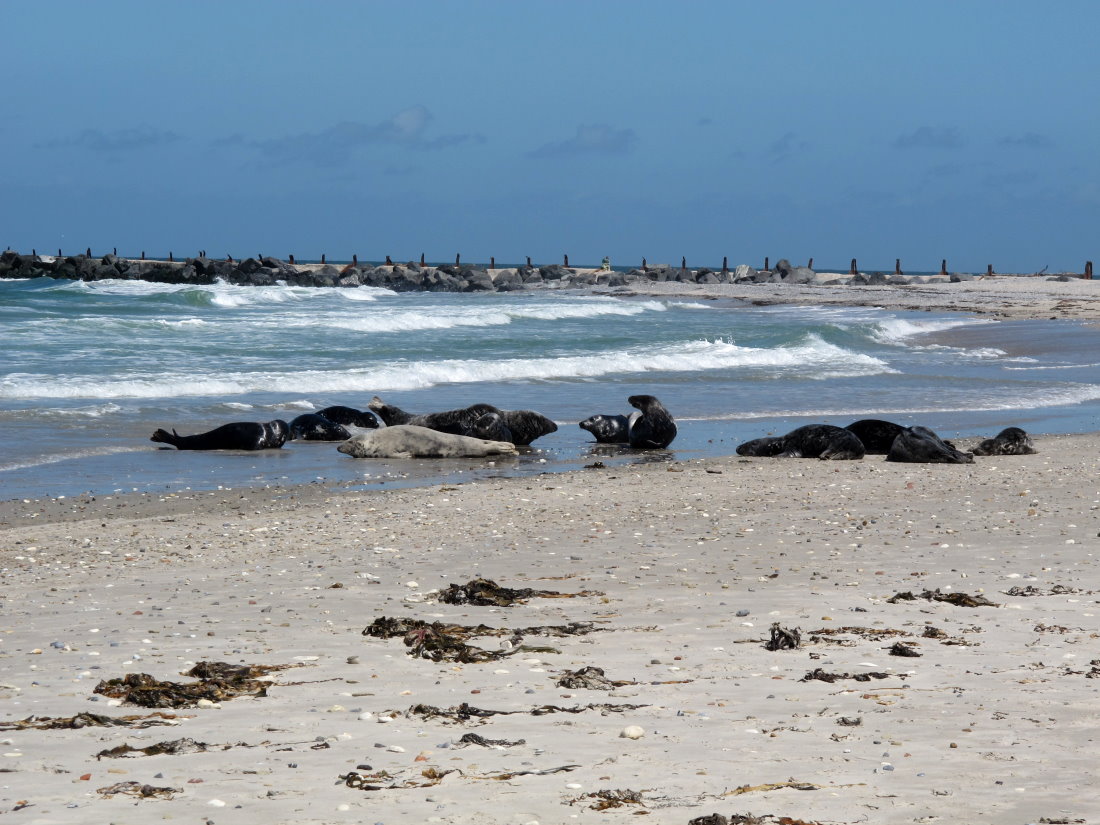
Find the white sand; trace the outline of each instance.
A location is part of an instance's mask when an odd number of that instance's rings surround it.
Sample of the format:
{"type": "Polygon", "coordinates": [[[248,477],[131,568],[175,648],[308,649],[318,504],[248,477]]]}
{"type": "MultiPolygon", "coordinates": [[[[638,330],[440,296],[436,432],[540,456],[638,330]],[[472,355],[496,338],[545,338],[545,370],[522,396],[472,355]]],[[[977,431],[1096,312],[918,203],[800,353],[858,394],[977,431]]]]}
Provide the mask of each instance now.
{"type": "MultiPolygon", "coordinates": [[[[379,493],[302,488],[149,497],[53,500],[0,504],[0,562],[4,584],[0,722],[81,713],[149,713],[93,694],[98,679],[138,672],[188,683],[179,673],[199,660],[306,666],[275,673],[269,695],[187,710],[176,727],[0,731],[0,810],[11,823],[553,823],[615,821],[641,811],[654,823],[681,823],[714,812],[818,823],[967,823],[1096,822],[1100,817],[1096,761],[1100,659],[1100,435],[1037,437],[1038,456],[983,458],[964,466],[737,458],[671,463],[379,493]],[[561,638],[528,635],[522,643],[556,649],[484,664],[436,663],[407,656],[401,640],[364,638],[362,630],[380,615],[514,627],[590,620],[608,631],[561,638]],[[601,591],[604,596],[533,600],[512,608],[448,606],[425,599],[431,590],[481,575],[506,586],[601,591]],[[208,753],[96,760],[94,753],[124,743],[142,747],[183,736],[210,744],[208,753]],[[403,715],[416,702],[448,707],[462,704],[521,713],[461,725],[403,715]],[[434,787],[365,791],[337,782],[364,763],[380,785],[420,781],[424,770],[451,771],[434,787]],[[612,679],[637,682],[609,692],[555,687],[561,673],[597,665],[612,679]],[[892,594],[933,590],[982,594],[1001,606],[968,608],[921,599],[890,604],[892,594]],[[125,780],[180,789],[172,799],[106,798],[96,791],[125,780]],[[771,652],[762,647],[772,623],[801,630],[801,648],[771,652]],[[646,704],[625,712],[529,715],[531,707],[646,704]],[[638,791],[642,803],[596,812],[588,793],[638,791]],[[850,626],[904,632],[883,638],[813,637],[812,631],[850,626]],[[815,667],[834,673],[886,672],[883,680],[799,681],[815,667]],[[453,747],[466,732],[527,743],[510,748],[453,747]],[[1072,588],[1054,595],[1005,596],[1013,587],[1072,588]],[[889,656],[894,640],[912,641],[921,658],[889,656]],[[564,767],[568,772],[492,779],[493,774],[564,767]],[[639,740],[619,737],[629,724],[645,730],[639,740]],[[750,789],[791,780],[806,788],[750,789]],[[948,635],[942,640],[921,635],[929,624],[948,635]]],[[[497,650],[501,639],[483,636],[474,643],[497,650]]]]}

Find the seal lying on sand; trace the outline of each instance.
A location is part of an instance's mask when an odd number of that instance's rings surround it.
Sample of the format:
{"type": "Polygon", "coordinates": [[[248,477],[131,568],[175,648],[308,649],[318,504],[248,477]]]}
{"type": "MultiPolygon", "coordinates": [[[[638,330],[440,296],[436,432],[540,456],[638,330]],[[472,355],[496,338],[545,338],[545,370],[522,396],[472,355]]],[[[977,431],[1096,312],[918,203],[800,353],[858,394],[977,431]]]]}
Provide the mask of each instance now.
{"type": "MultiPolygon", "coordinates": [[[[596,414],[580,422],[578,426],[592,434],[595,438],[597,443],[629,443],[629,427],[630,419],[624,415],[614,415],[596,414]]],[[[640,417],[639,413],[633,414],[640,417]]]]}
{"type": "Polygon", "coordinates": [[[361,411],[350,407],[337,405],[324,408],[316,412],[335,424],[346,426],[355,426],[365,428],[378,428],[378,421],[370,411],[361,411]]]}
{"type": "Polygon", "coordinates": [[[651,448],[662,449],[667,447],[677,435],[677,428],[671,415],[656,397],[649,395],[633,395],[628,398],[628,402],[640,411],[641,415],[633,414],[629,418],[628,443],[633,448],[651,448]]]}
{"type": "Polygon", "coordinates": [[[499,440],[507,440],[518,446],[527,446],[538,437],[557,431],[557,425],[548,418],[536,412],[527,410],[501,410],[492,405],[480,403],[465,408],[418,415],[411,414],[395,406],[387,404],[376,395],[368,405],[382,420],[387,426],[410,424],[448,433],[481,437],[476,434],[490,430],[496,432],[499,440]],[[508,431],[507,438],[494,422],[483,422],[479,425],[477,421],[490,412],[497,414],[508,431]]]}
{"type": "Polygon", "coordinates": [[[863,442],[850,430],[830,425],[807,425],[795,429],[783,436],[759,438],[739,445],[736,449],[738,455],[769,457],[818,458],[825,460],[857,460],[863,458],[866,452],[863,442]]]}
{"type": "Polygon", "coordinates": [[[482,457],[494,455],[516,455],[516,446],[507,442],[491,441],[443,432],[416,425],[394,425],[357,435],[339,445],[338,451],[356,458],[395,458],[482,457]]]}
{"type": "Polygon", "coordinates": [[[973,454],[957,450],[952,444],[946,442],[930,429],[922,426],[912,426],[904,429],[894,440],[886,457],[887,461],[915,463],[973,463],[973,454]]]}
{"type": "Polygon", "coordinates": [[[846,426],[845,429],[851,431],[860,439],[864,446],[866,454],[887,454],[895,438],[906,427],[888,421],[873,419],[862,419],[846,426]]]}
{"type": "Polygon", "coordinates": [[[351,437],[351,433],[343,426],[332,421],[319,413],[307,413],[296,417],[289,424],[293,438],[311,441],[342,441],[351,437]]]}
{"type": "Polygon", "coordinates": [[[249,422],[237,422],[226,424],[205,433],[187,436],[179,436],[173,428],[171,433],[159,428],[151,437],[151,441],[169,444],[180,450],[257,450],[271,448],[281,448],[285,442],[293,438],[289,425],[280,418],[267,423],[249,422]]]}
{"type": "Polygon", "coordinates": [[[1037,452],[1028,434],[1020,428],[1010,427],[1003,430],[993,438],[982,441],[973,451],[975,456],[1020,455],[1033,454],[1037,452]]]}

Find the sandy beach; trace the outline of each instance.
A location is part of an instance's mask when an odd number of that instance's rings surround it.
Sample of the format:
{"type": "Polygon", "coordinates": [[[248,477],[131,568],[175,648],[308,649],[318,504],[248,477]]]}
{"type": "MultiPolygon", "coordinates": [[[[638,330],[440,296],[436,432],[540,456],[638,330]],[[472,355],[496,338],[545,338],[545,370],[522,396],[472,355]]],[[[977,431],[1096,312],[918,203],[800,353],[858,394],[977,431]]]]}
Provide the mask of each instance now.
{"type": "Polygon", "coordinates": [[[734,822],[1095,822],[1100,816],[1096,773],[1100,517],[1100,436],[1037,437],[1038,455],[976,459],[973,465],[918,465],[736,457],[645,465],[385,492],[356,492],[318,485],[178,495],[9,501],[0,507],[4,604],[0,809],[16,823],[291,822],[566,823],[642,813],[657,823],[685,823],[715,813],[734,822]],[[269,687],[177,708],[131,705],[99,683],[139,672],[176,684],[198,662],[290,667],[259,676],[269,687]],[[465,662],[411,656],[442,638],[429,628],[384,638],[362,634],[381,618],[474,625],[465,662]],[[507,586],[576,594],[497,607],[440,603],[438,591],[479,577],[507,586]],[[88,713],[135,719],[126,726],[43,727],[88,713]],[[610,684],[570,688],[567,673],[599,667],[610,684]],[[96,757],[105,750],[161,744],[178,753],[96,757]]]}

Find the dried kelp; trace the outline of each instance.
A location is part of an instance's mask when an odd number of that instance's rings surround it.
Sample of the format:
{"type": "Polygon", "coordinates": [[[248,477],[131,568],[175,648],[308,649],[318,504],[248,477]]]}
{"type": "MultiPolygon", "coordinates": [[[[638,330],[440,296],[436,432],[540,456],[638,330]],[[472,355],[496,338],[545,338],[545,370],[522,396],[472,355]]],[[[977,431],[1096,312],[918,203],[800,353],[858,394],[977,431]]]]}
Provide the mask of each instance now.
{"type": "Polygon", "coordinates": [[[801,633],[799,628],[792,629],[782,628],[777,621],[771,625],[770,632],[770,639],[764,643],[764,649],[771,651],[775,651],[787,649],[795,649],[799,647],[801,643],[801,633]]]}
{"type": "Polygon", "coordinates": [[[867,682],[873,679],[882,679],[889,678],[890,674],[882,672],[869,672],[856,674],[842,673],[833,673],[827,672],[820,668],[817,668],[806,673],[806,675],[799,680],[801,682],[816,681],[823,681],[829,683],[833,683],[839,680],[846,679],[851,679],[862,682],[867,682]]]}
{"type": "Polygon", "coordinates": [[[30,716],[25,719],[12,722],[0,722],[0,730],[23,730],[32,729],[43,730],[66,729],[81,729],[87,727],[103,727],[114,726],[138,729],[154,726],[178,724],[180,717],[176,715],[158,712],[146,715],[131,715],[116,717],[86,712],[69,717],[42,717],[30,716]]]}
{"type": "Polygon", "coordinates": [[[938,588],[934,591],[925,590],[918,596],[914,595],[911,591],[899,592],[886,601],[895,604],[901,601],[912,601],[920,598],[932,601],[945,602],[962,607],[1001,606],[980,595],[971,595],[959,592],[943,593],[938,588]]]}
{"type": "Polygon", "coordinates": [[[411,656],[436,661],[453,661],[461,663],[476,663],[498,660],[522,651],[519,643],[525,635],[547,635],[560,637],[586,634],[602,629],[589,622],[574,622],[566,625],[525,627],[515,629],[495,628],[484,625],[469,626],[450,623],[394,618],[382,616],[362,631],[363,635],[379,638],[402,636],[411,656]],[[514,643],[506,649],[491,651],[469,644],[468,639],[478,636],[501,636],[510,635],[514,643]]]}
{"type": "Polygon", "coordinates": [[[586,793],[570,801],[571,805],[581,802],[589,802],[588,807],[593,810],[602,811],[627,805],[638,805],[644,807],[644,803],[641,792],[625,789],[617,789],[613,790],[602,790],[586,793]]]}
{"type": "Polygon", "coordinates": [[[568,671],[556,681],[556,686],[571,689],[611,690],[615,688],[638,683],[632,681],[616,680],[611,680],[606,677],[603,669],[595,666],[586,666],[573,671],[568,671]]]}
{"type": "Polygon", "coordinates": [[[257,678],[271,672],[285,669],[294,665],[236,665],[220,662],[200,662],[184,675],[193,676],[201,681],[190,683],[181,683],[159,680],[146,673],[128,674],[124,677],[101,681],[94,689],[95,693],[121,699],[124,703],[148,707],[168,707],[175,708],[192,707],[202,700],[217,702],[248,695],[258,697],[265,696],[270,683],[257,678]]]}
{"type": "Polygon", "coordinates": [[[493,748],[506,748],[526,744],[526,740],[522,739],[513,741],[502,739],[489,739],[481,736],[475,733],[466,733],[455,743],[453,747],[458,748],[463,748],[472,745],[493,748]]]}
{"type": "Polygon", "coordinates": [[[729,817],[716,813],[694,818],[689,821],[688,825],[821,825],[821,823],[814,822],[783,816],[778,817],[767,814],[760,816],[755,816],[751,814],[734,814],[729,817]]]}
{"type": "Polygon", "coordinates": [[[158,787],[133,781],[123,781],[110,786],[97,789],[97,793],[107,796],[122,794],[143,799],[154,798],[172,799],[176,793],[182,793],[182,789],[167,787],[158,787]]]}
{"type": "Polygon", "coordinates": [[[529,588],[515,589],[504,587],[489,579],[475,578],[465,584],[451,584],[437,595],[438,600],[446,604],[505,607],[523,603],[532,598],[568,598],[603,595],[595,591],[583,591],[576,593],[565,593],[547,590],[537,590],[529,588]]]}
{"type": "Polygon", "coordinates": [[[888,648],[889,655],[904,657],[921,657],[922,655],[915,647],[915,643],[900,642],[895,643],[888,648]]]}
{"type": "Polygon", "coordinates": [[[731,791],[725,792],[722,796],[739,795],[752,792],[777,790],[787,788],[804,791],[817,790],[823,787],[814,783],[797,781],[792,779],[784,782],[770,783],[752,786],[748,785],[740,786],[731,791]]]}
{"type": "MultiPolygon", "coordinates": [[[[95,755],[97,759],[131,757],[141,755],[147,756],[164,755],[176,755],[208,751],[209,747],[206,743],[196,741],[189,738],[180,739],[167,741],[139,748],[124,744],[108,749],[99,752],[95,755]]],[[[228,749],[233,746],[225,745],[222,749],[228,749]]]]}
{"type": "Polygon", "coordinates": [[[502,781],[506,781],[516,777],[533,775],[537,776],[548,775],[576,770],[583,766],[576,764],[571,764],[551,768],[536,770],[527,770],[500,772],[471,776],[472,779],[482,780],[485,779],[502,781]]]}
{"type": "Polygon", "coordinates": [[[356,790],[373,791],[389,789],[420,788],[433,786],[439,784],[443,778],[452,773],[458,772],[457,769],[441,770],[429,766],[416,776],[401,781],[386,771],[364,774],[353,771],[339,777],[337,783],[356,790]]]}
{"type": "Polygon", "coordinates": [[[948,634],[944,631],[931,625],[926,625],[921,635],[925,638],[943,639],[948,637],[948,634]]]}
{"type": "Polygon", "coordinates": [[[426,719],[439,719],[456,723],[464,723],[474,719],[482,719],[499,715],[508,715],[527,714],[538,716],[556,713],[570,713],[575,714],[593,710],[604,712],[622,712],[647,707],[649,705],[593,703],[584,706],[566,707],[551,705],[544,705],[525,710],[497,710],[478,708],[462,702],[460,705],[445,709],[425,704],[412,705],[405,713],[406,717],[416,716],[426,719]]]}

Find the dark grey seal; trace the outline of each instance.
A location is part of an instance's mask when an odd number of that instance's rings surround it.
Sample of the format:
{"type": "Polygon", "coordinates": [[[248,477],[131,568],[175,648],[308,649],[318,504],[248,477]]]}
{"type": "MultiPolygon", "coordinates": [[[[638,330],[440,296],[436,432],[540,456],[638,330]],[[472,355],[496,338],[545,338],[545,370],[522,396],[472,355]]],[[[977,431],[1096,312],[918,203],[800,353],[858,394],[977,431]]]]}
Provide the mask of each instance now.
{"type": "Polygon", "coordinates": [[[912,426],[904,429],[895,439],[886,458],[887,461],[914,463],[973,463],[973,455],[959,450],[941,438],[931,430],[922,426],[912,426]]]}
{"type": "Polygon", "coordinates": [[[1022,455],[1034,454],[1038,451],[1034,448],[1031,438],[1022,428],[1010,427],[1003,430],[993,438],[984,440],[972,451],[975,456],[1022,455]]]}
{"type": "Polygon", "coordinates": [[[537,412],[528,410],[502,410],[490,404],[478,403],[465,408],[427,414],[415,415],[395,406],[387,404],[376,395],[368,405],[387,426],[406,424],[424,427],[452,434],[482,437],[478,432],[495,431],[499,437],[504,432],[495,420],[490,419],[478,424],[479,420],[488,414],[498,415],[509,435],[507,439],[495,437],[489,440],[506,440],[518,446],[527,446],[538,437],[557,431],[557,426],[553,421],[537,412]]]}
{"type": "Polygon", "coordinates": [[[614,415],[596,414],[580,422],[578,426],[592,434],[597,443],[629,443],[629,417],[624,415],[614,415]]]}
{"type": "Polygon", "coordinates": [[[858,460],[863,458],[866,452],[863,442],[850,430],[832,425],[806,425],[795,429],[783,436],[762,438],[743,443],[735,449],[739,455],[768,457],[818,458],[824,460],[858,460]]]}
{"type": "Polygon", "coordinates": [[[346,426],[353,426],[365,428],[378,428],[378,421],[370,411],[363,411],[350,407],[337,405],[328,407],[318,411],[317,414],[323,416],[335,424],[346,426]]]}
{"type": "Polygon", "coordinates": [[[630,404],[640,411],[641,415],[632,415],[629,420],[628,443],[632,448],[651,449],[662,449],[667,447],[677,435],[677,428],[672,416],[656,397],[649,395],[634,395],[627,398],[630,404]]]}
{"type": "Polygon", "coordinates": [[[151,441],[169,444],[180,450],[257,450],[282,447],[285,442],[293,438],[289,425],[285,421],[277,419],[267,423],[249,422],[237,422],[226,424],[205,433],[187,436],[179,436],[173,428],[171,433],[159,428],[151,437],[151,441]]]}
{"type": "Polygon", "coordinates": [[[873,419],[862,419],[846,426],[845,428],[856,435],[864,445],[866,454],[876,454],[887,455],[897,435],[906,428],[902,425],[883,420],[873,419]]]}
{"type": "Polygon", "coordinates": [[[307,413],[296,417],[289,424],[291,432],[294,438],[309,441],[345,441],[351,437],[350,432],[342,425],[335,423],[326,417],[318,413],[307,413]]]}

